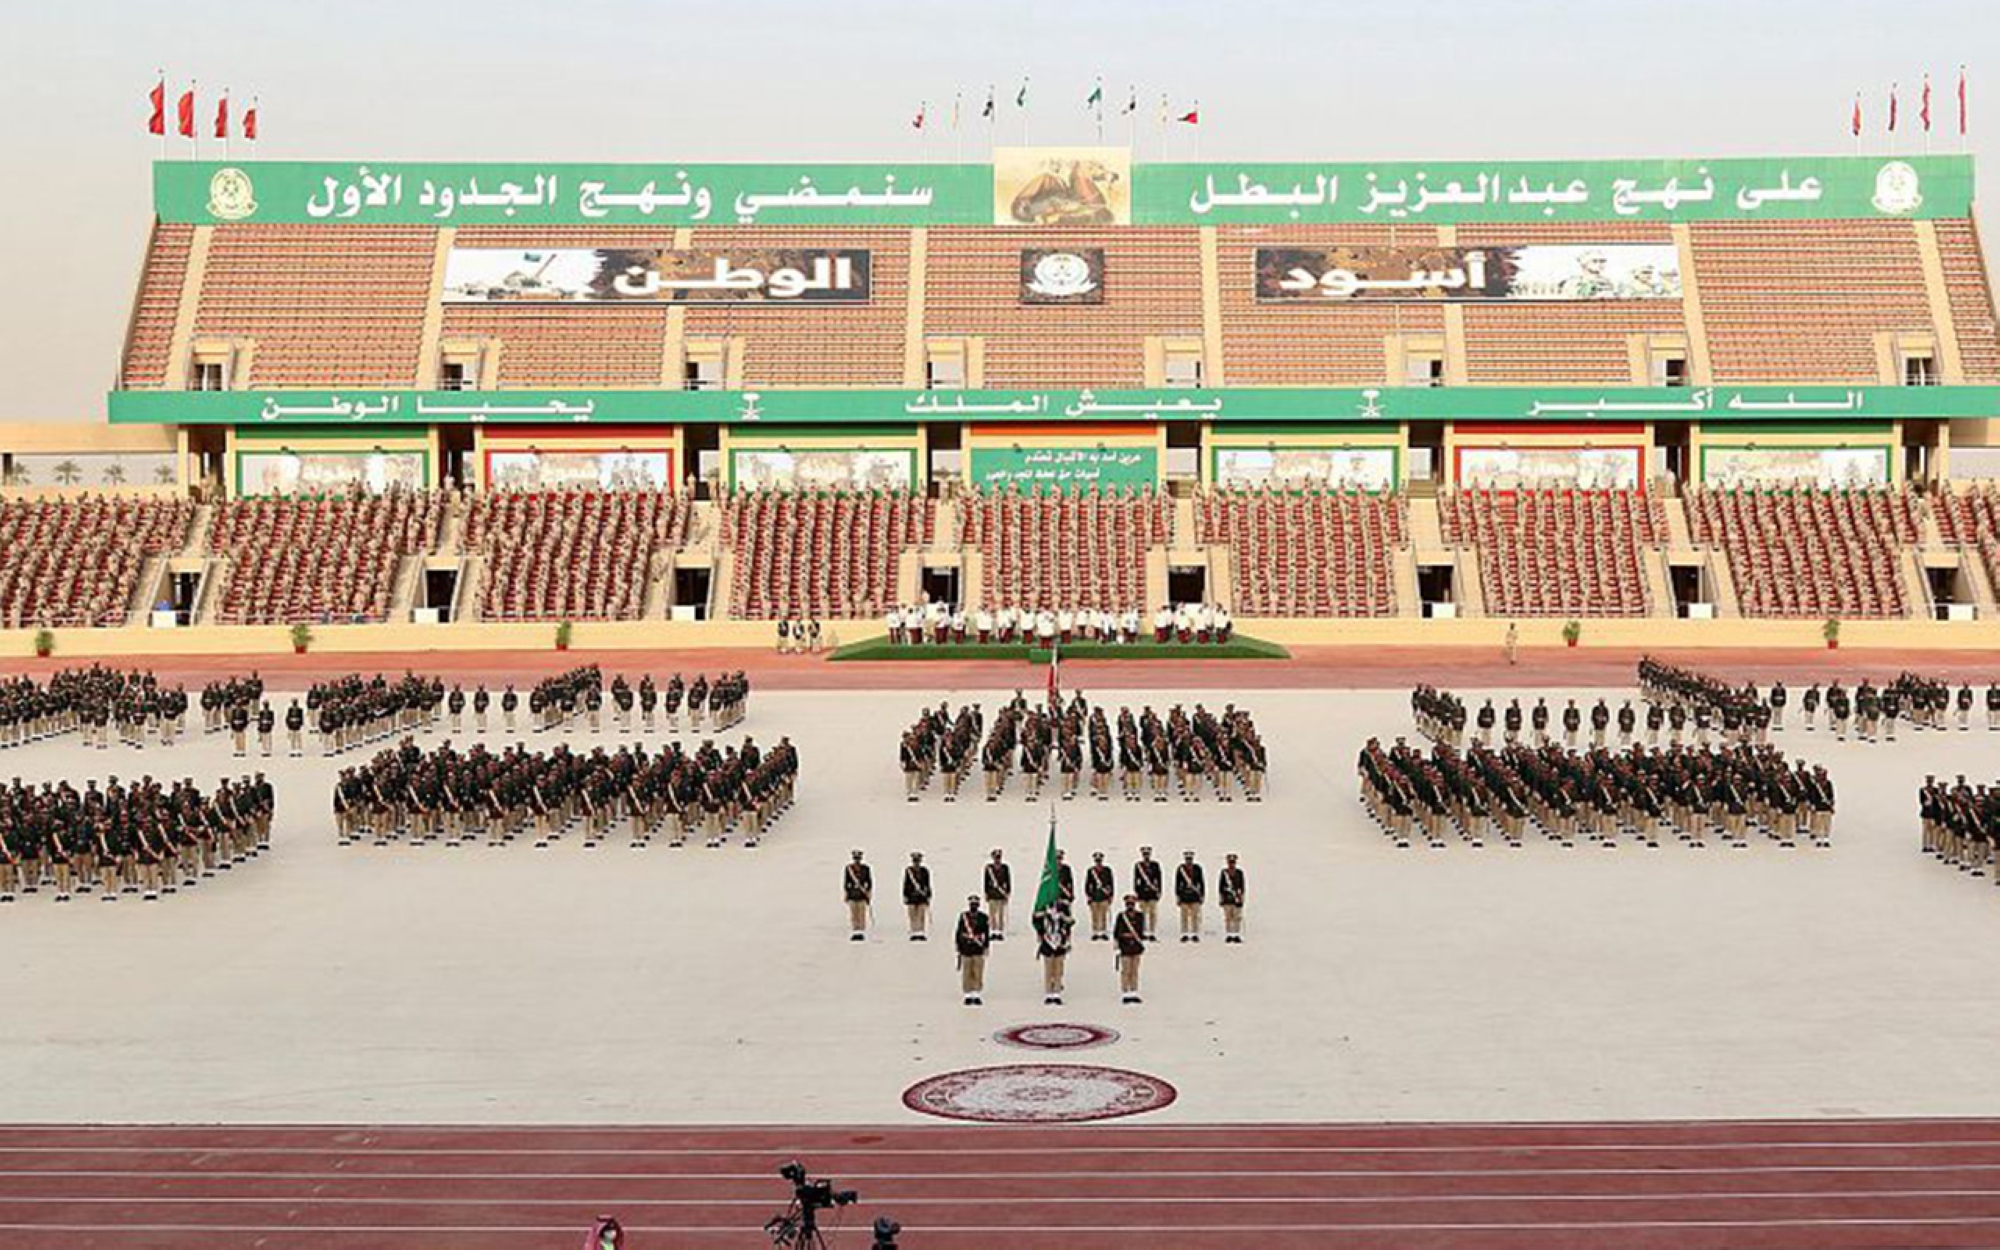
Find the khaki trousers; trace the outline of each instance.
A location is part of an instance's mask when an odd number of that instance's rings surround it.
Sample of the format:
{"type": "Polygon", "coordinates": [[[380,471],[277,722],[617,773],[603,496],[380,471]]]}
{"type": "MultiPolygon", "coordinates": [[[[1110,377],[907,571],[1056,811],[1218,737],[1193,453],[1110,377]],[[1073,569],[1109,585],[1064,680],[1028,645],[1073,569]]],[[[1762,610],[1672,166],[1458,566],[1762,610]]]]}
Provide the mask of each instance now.
{"type": "Polygon", "coordinates": [[[979,994],[983,992],[983,978],[986,955],[961,955],[959,959],[960,965],[962,992],[966,994],[979,994]]]}
{"type": "Polygon", "coordinates": [[[1067,955],[1054,955],[1043,958],[1045,995],[1061,995],[1064,990],[1064,971],[1067,955]]]}
{"type": "Polygon", "coordinates": [[[1140,899],[1138,906],[1144,920],[1147,937],[1157,934],[1157,919],[1159,903],[1158,899],[1140,899]]]}
{"type": "Polygon", "coordinates": [[[1202,903],[1178,903],[1181,936],[1199,935],[1201,929],[1202,915],[1202,903]]]}
{"type": "Polygon", "coordinates": [[[1118,965],[1121,993],[1136,994],[1139,989],[1141,955],[1122,955],[1118,956],[1118,965]]]}
{"type": "Polygon", "coordinates": [[[986,900],[991,930],[995,935],[1005,932],[1008,900],[1003,898],[990,898],[986,900]]]}
{"type": "Polygon", "coordinates": [[[1088,902],[1092,936],[1108,933],[1108,917],[1110,904],[1108,900],[1088,902]]]}
{"type": "Polygon", "coordinates": [[[863,932],[867,927],[869,904],[866,900],[849,900],[848,907],[850,915],[851,927],[854,932],[863,932]]]}
{"type": "Polygon", "coordinates": [[[1229,935],[1240,935],[1242,926],[1242,906],[1233,904],[1222,904],[1222,910],[1225,922],[1225,932],[1229,935]]]}
{"type": "Polygon", "coordinates": [[[907,905],[911,934],[926,933],[928,926],[928,917],[929,905],[925,903],[907,905]]]}

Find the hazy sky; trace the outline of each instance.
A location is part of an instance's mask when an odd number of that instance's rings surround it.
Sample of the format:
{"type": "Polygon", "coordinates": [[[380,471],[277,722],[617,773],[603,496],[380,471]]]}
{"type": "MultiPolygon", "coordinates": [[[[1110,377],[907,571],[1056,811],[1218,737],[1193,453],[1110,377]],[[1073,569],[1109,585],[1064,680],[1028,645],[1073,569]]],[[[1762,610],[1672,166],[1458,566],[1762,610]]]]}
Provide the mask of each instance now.
{"type": "MultiPolygon", "coordinates": [[[[206,122],[215,88],[261,94],[265,158],[636,160],[917,159],[921,149],[908,121],[923,98],[942,119],[955,89],[965,93],[964,156],[982,160],[986,130],[974,119],[989,82],[999,84],[1002,143],[1020,140],[1012,90],[1029,75],[1033,142],[1092,141],[1094,128],[1082,102],[1098,74],[1115,106],[1134,83],[1149,120],[1165,90],[1179,109],[1200,98],[1202,159],[1504,158],[1832,153],[1852,150],[1845,127],[1853,91],[1864,89],[1870,148],[1877,148],[1887,85],[1901,80],[1905,125],[1913,125],[1919,77],[1933,74],[1939,151],[1954,148],[1956,67],[1970,60],[1974,154],[1991,158],[2000,138],[2000,9],[1995,0],[1430,0],[1429,4],[1229,0],[1028,0],[982,4],[877,0],[587,0],[429,4],[419,0],[66,2],[13,3],[0,29],[0,153],[6,173],[4,303],[0,303],[0,420],[100,420],[135,285],[150,211],[145,96],[162,65],[175,85],[199,79],[206,122]]],[[[929,139],[931,158],[950,159],[949,134],[929,139]]],[[[1140,134],[1141,159],[1155,156],[1151,124],[1140,134]]],[[[1174,156],[1194,156],[1184,127],[1174,156]]]]}

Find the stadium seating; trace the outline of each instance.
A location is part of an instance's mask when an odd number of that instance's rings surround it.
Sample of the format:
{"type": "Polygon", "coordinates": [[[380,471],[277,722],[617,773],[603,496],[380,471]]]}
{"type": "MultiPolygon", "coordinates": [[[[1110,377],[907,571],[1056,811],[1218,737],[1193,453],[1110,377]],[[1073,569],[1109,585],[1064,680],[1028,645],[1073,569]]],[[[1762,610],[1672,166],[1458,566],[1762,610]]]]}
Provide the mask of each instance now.
{"type": "Polygon", "coordinates": [[[228,624],[377,622],[386,620],[400,560],[433,549],[445,510],[445,496],[434,493],[395,493],[379,496],[351,498],[258,498],[217,504],[207,543],[209,553],[229,558],[212,619],[228,624]]]}
{"type": "Polygon", "coordinates": [[[1921,514],[1916,499],[1904,490],[1707,490],[1692,487],[1685,496],[1692,541],[1726,552],[1744,616],[1775,618],[1897,618],[1910,614],[1899,562],[1906,545],[1921,541],[1921,514]]]}
{"type": "Polygon", "coordinates": [[[1393,551],[1409,544],[1405,506],[1399,495],[1245,488],[1204,493],[1196,502],[1197,531],[1202,545],[1227,545],[1232,552],[1233,610],[1239,616],[1296,617],[1358,617],[1391,615],[1395,612],[1393,551]]]}
{"type": "Polygon", "coordinates": [[[335,231],[316,226],[239,223],[214,228],[195,326],[196,334],[254,343],[246,385],[265,388],[302,387],[407,387],[415,380],[436,252],[436,232],[428,227],[348,224],[335,231]]]}
{"type": "Polygon", "coordinates": [[[0,618],[8,628],[123,625],[147,557],[176,551],[186,542],[194,507],[186,500],[156,500],[113,496],[55,500],[10,500],[0,504],[0,618]]]}
{"type": "Polygon", "coordinates": [[[981,552],[981,604],[1038,610],[1087,609],[1123,612],[1146,604],[1146,553],[1170,540],[1171,501],[1152,489],[1099,491],[1095,486],[1080,492],[971,492],[960,500],[961,546],[981,552]]]}
{"type": "Polygon", "coordinates": [[[1968,549],[1976,554],[1987,573],[1991,584],[2000,587],[2000,488],[1991,483],[1981,482],[1936,496],[1935,513],[1943,539],[1949,545],[1968,549]]]}
{"type": "Polygon", "coordinates": [[[1879,379],[1876,335],[1933,328],[1916,235],[1902,221],[1703,221],[1689,227],[1713,374],[1719,382],[1750,382],[1781,378],[1810,378],[1824,382],[1876,383],[1879,379]]]}
{"type": "Polygon", "coordinates": [[[729,613],[739,619],[876,617],[896,601],[898,563],[901,554],[928,542],[934,530],[935,506],[929,499],[906,494],[845,492],[807,494],[749,491],[732,494],[724,503],[723,540],[734,553],[729,613]]]}
{"type": "Polygon", "coordinates": [[[164,384],[194,230],[191,225],[156,222],[133,310],[120,383],[127,387],[156,387],[164,384]]]}
{"type": "Polygon", "coordinates": [[[1645,615],[1651,608],[1642,552],[1662,545],[1667,527],[1660,502],[1639,491],[1580,491],[1564,488],[1482,489],[1443,492],[1438,499],[1442,537],[1447,544],[1470,546],[1477,550],[1486,613],[1497,616],[1624,617],[1645,615]]]}
{"type": "Polygon", "coordinates": [[[655,558],[679,547],[687,535],[691,497],[660,490],[625,491],[510,492],[473,496],[466,515],[462,546],[485,556],[480,592],[481,616],[488,620],[631,620],[642,615],[655,558]]]}

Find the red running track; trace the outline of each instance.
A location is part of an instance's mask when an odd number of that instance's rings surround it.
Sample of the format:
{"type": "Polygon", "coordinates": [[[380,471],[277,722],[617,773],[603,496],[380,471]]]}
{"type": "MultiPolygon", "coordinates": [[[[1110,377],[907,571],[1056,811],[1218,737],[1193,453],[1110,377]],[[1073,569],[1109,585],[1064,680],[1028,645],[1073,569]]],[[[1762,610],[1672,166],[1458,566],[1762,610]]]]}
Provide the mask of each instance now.
{"type": "MultiPolygon", "coordinates": [[[[1063,681],[1075,689],[1372,689],[1407,690],[1420,681],[1451,689],[1632,688],[1640,656],[1648,654],[1734,682],[1783,680],[1796,686],[1836,679],[1852,684],[1865,677],[1881,683],[1906,670],[1981,687],[2000,678],[2000,664],[1991,650],[1779,649],[1775,648],[1651,649],[1605,647],[1520,649],[1517,665],[1507,665],[1496,646],[1293,646],[1289,659],[1203,659],[1193,647],[1188,657],[1150,660],[1063,659],[1063,681]]],[[[646,651],[435,651],[241,656],[129,656],[102,660],[113,667],[147,669],[164,681],[194,689],[211,680],[258,671],[273,691],[302,691],[314,682],[352,674],[419,672],[466,686],[516,684],[524,690],[541,678],[583,664],[598,663],[607,674],[745,670],[757,690],[862,690],[1039,689],[1046,681],[1046,669],[1020,661],[946,659],[830,662],[825,656],[783,655],[745,647],[646,651]]],[[[36,677],[93,662],[59,655],[46,659],[0,656],[0,675],[30,674],[36,677]]]]}
{"type": "Polygon", "coordinates": [[[593,1215],[613,1212],[626,1224],[630,1249],[766,1246],[760,1224],[789,1196],[775,1169],[790,1158],[863,1194],[832,1238],[833,1247],[867,1247],[872,1217],[889,1212],[904,1224],[904,1250],[1117,1250],[1344,1247],[1414,1250],[1829,1250],[2000,1245],[2000,1122],[1983,1119],[1522,1125],[767,1128],[0,1128],[0,1245],[16,1248],[471,1248],[576,1250],[593,1215]]]}

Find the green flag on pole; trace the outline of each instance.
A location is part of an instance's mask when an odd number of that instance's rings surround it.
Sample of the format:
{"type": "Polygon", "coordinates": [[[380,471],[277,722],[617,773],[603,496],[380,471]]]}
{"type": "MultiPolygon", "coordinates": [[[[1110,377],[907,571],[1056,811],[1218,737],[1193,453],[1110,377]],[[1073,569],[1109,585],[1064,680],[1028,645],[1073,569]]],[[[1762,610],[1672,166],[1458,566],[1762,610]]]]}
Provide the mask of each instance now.
{"type": "Polygon", "coordinates": [[[1101,104],[1103,97],[1103,88],[1100,80],[1095,86],[1093,90],[1087,98],[1086,107],[1093,107],[1101,104]]]}
{"type": "Polygon", "coordinates": [[[1053,908],[1060,897],[1055,811],[1051,806],[1049,830],[1044,865],[1033,909],[1038,913],[1053,908]]]}
{"type": "Polygon", "coordinates": [[[1025,108],[1028,94],[1028,81],[1025,77],[1017,93],[1016,103],[1018,108],[1025,108]]]}

